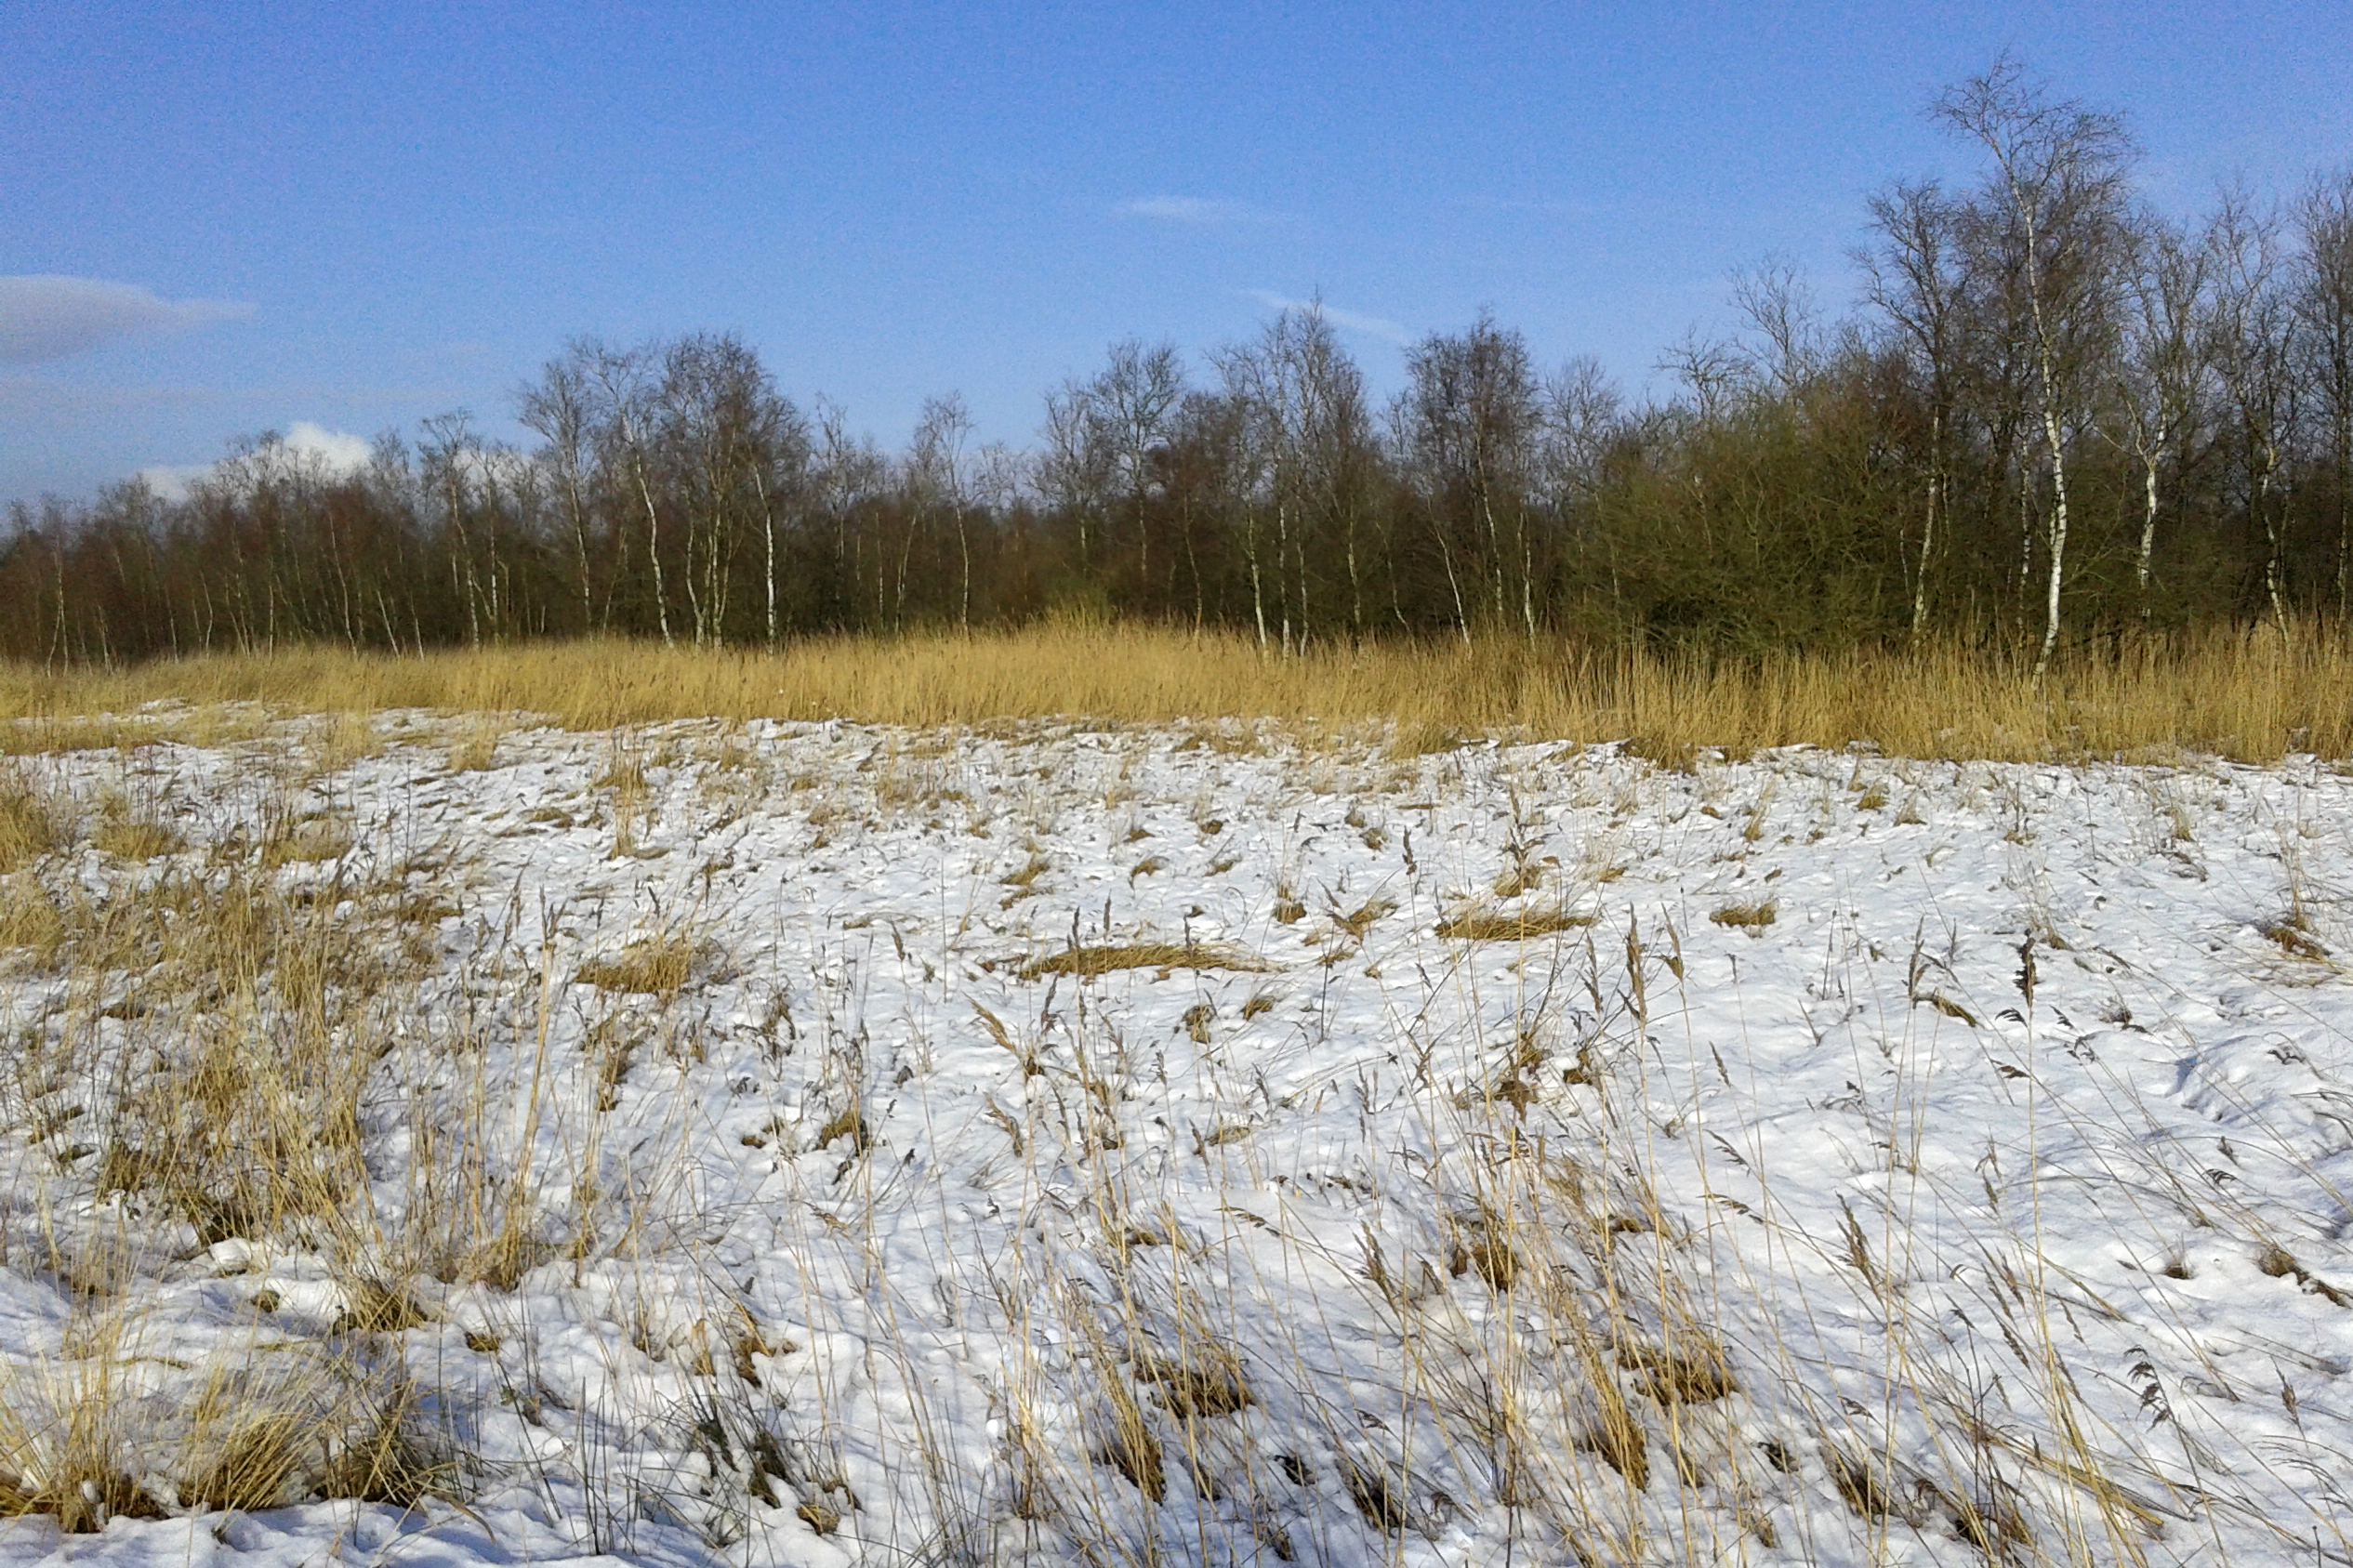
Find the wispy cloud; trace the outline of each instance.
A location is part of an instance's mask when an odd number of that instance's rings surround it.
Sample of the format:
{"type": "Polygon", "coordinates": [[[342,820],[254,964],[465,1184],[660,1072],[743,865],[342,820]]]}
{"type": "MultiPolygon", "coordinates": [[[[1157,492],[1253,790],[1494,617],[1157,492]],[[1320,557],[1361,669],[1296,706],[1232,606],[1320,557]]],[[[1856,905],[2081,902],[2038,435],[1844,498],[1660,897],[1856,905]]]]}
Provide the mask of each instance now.
{"type": "Polygon", "coordinates": [[[1262,221],[1269,216],[1241,204],[1190,196],[1161,195],[1121,202],[1114,210],[1117,215],[1158,222],[1207,227],[1262,221]]]}
{"type": "Polygon", "coordinates": [[[120,341],[163,336],[218,322],[250,316],[253,306],[240,302],[201,299],[166,300],[144,286],[63,275],[0,275],[0,363],[41,363],[69,359],[120,341]]]}
{"type": "MultiPolygon", "coordinates": [[[[313,462],[329,476],[338,478],[356,472],[369,461],[373,444],[365,438],[324,427],[310,421],[296,421],[286,429],[280,445],[298,461],[313,462]]],[[[212,476],[219,467],[216,464],[151,466],[137,472],[159,495],[171,500],[184,499],[193,485],[212,476]]]]}
{"type": "Polygon", "coordinates": [[[1243,290],[1245,296],[1272,310],[1318,310],[1326,320],[1342,329],[1377,337],[1402,346],[1412,342],[1412,334],[1395,321],[1350,310],[1319,301],[1299,299],[1262,289],[1243,290]]]}

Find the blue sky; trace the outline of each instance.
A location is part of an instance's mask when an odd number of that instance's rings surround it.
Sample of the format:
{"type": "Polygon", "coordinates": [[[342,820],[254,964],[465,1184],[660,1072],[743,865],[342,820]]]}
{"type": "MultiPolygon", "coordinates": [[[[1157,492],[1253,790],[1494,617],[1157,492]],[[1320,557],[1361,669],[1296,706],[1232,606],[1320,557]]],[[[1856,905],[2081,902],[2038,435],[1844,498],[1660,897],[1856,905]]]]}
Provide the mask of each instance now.
{"type": "Polygon", "coordinates": [[[509,391],[568,338],[732,328],[758,346],[790,394],[829,393],[886,444],[903,440],[926,395],[960,389],[988,439],[1029,442],[1049,385],[1092,370],[1114,337],[1170,338],[1195,358],[1319,289],[1381,394],[1401,379],[1401,341],[1492,310],[1549,363],[1591,352],[1639,390],[1662,349],[1691,327],[1721,323],[1727,272],[1775,252],[1843,306],[1866,194],[1891,178],[1973,167],[1921,114],[1933,93],[2014,46],[2055,87],[2128,115],[2147,151],[2143,185],[2162,205],[2196,208],[2227,174],[2278,191],[2353,156],[2353,7],[2345,5],[1642,4],[1485,7],[69,4],[0,4],[0,499],[89,492],[139,468],[204,463],[234,433],[304,426],[364,436],[456,407],[511,434],[509,391]]]}

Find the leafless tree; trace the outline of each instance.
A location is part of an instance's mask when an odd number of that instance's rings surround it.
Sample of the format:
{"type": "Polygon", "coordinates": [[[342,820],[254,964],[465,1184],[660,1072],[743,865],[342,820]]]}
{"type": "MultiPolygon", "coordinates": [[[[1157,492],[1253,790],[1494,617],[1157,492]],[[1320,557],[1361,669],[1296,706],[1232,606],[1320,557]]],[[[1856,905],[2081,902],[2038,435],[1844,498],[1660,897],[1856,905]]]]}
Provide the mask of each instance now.
{"type": "Polygon", "coordinates": [[[1757,379],[1784,397],[1794,396],[1819,367],[1824,353],[1819,310],[1802,277],[1789,260],[1770,256],[1757,265],[1734,273],[1731,304],[1748,326],[1752,341],[1743,348],[1757,379]]]}
{"type": "Polygon", "coordinates": [[[907,479],[916,518],[925,518],[932,509],[945,509],[953,520],[958,536],[961,569],[958,622],[959,629],[969,635],[972,589],[972,558],[968,514],[971,504],[970,481],[964,450],[975,424],[960,394],[925,400],[913,438],[907,479]]]}
{"type": "Polygon", "coordinates": [[[1432,335],[1408,351],[1405,431],[1408,451],[1439,516],[1459,508],[1472,523],[1481,547],[1493,619],[1500,626],[1513,617],[1506,604],[1514,597],[1525,634],[1532,640],[1538,629],[1534,600],[1534,549],[1527,500],[1540,424],[1537,382],[1524,339],[1483,313],[1471,328],[1457,336],[1432,335]],[[1517,593],[1512,594],[1506,581],[1515,575],[1517,593]]]}
{"type": "Polygon", "coordinates": [[[1871,199],[1869,210],[1879,244],[1859,254],[1866,276],[1866,297],[1894,325],[1901,349],[1912,364],[1924,396],[1928,422],[1921,538],[1911,561],[1910,637],[1916,641],[1923,635],[1929,613],[1929,587],[1950,490],[1955,420],[1965,371],[1965,258],[1952,205],[1934,182],[1899,183],[1871,199]]]}
{"type": "Polygon", "coordinates": [[[2275,215],[2258,210],[2245,191],[2227,190],[2204,238],[2214,282],[2204,337],[2234,424],[2249,521],[2266,541],[2262,576],[2266,602],[2276,623],[2285,626],[2284,553],[2287,520],[2281,502],[2282,471],[2296,415],[2296,391],[2293,367],[2293,309],[2282,282],[2280,225],[2275,215]]]}
{"type": "Polygon", "coordinates": [[[2005,54],[1989,72],[1945,91],[1932,111],[1937,121],[1983,146],[1994,163],[1984,199],[1990,217],[2016,249],[2029,330],[2038,419],[2044,437],[2052,497],[2045,531],[2048,561],[2043,629],[2035,665],[2036,679],[2046,670],[2058,637],[2069,520],[2068,484],[2069,433],[2084,423],[2086,402],[2098,379],[2109,331],[2132,143],[2120,121],[2069,100],[2054,100],[2029,80],[2021,63],[2005,54]]]}
{"type": "Polygon", "coordinates": [[[2313,179],[2296,207],[2298,251],[2295,260],[2294,307],[2306,352],[2305,379],[2312,386],[2316,411],[2324,421],[2335,498],[2335,590],[2340,616],[2353,610],[2353,169],[2313,179]]]}
{"type": "Polygon", "coordinates": [[[597,414],[604,443],[609,451],[604,462],[621,473],[642,507],[646,523],[646,558],[651,574],[659,633],[666,646],[675,643],[669,618],[660,544],[660,515],[654,500],[650,467],[648,404],[652,396],[648,381],[648,351],[614,351],[594,339],[585,339],[577,346],[598,400],[597,414]]]}
{"type": "Polygon", "coordinates": [[[461,411],[428,418],[422,423],[419,456],[429,492],[438,505],[450,553],[450,568],[464,602],[468,620],[469,644],[478,648],[483,642],[484,592],[471,530],[475,489],[481,473],[481,445],[467,413],[461,411]]]}
{"type": "Polygon", "coordinates": [[[1124,498],[1136,540],[1139,580],[1150,582],[1150,543],[1145,503],[1156,478],[1156,455],[1167,440],[1169,422],[1186,388],[1182,361],[1172,343],[1149,348],[1130,337],[1112,345],[1106,367],[1084,389],[1090,418],[1104,443],[1115,486],[1124,498]]]}
{"type": "Polygon", "coordinates": [[[594,603],[588,520],[593,482],[595,421],[589,367],[594,358],[577,342],[544,368],[540,381],[519,389],[516,398],[520,421],[545,442],[540,455],[562,495],[573,540],[582,628],[600,628],[602,623],[594,603]]]}
{"type": "Polygon", "coordinates": [[[2127,310],[2116,376],[2121,431],[2119,441],[2140,467],[2143,491],[2142,519],[2135,560],[2135,577],[2145,619],[2148,613],[2154,550],[2161,510],[2161,479],[2167,463],[2179,464],[2203,414],[2209,365],[2201,323],[2208,314],[2212,254],[2161,215],[2146,213],[2134,227],[2126,284],[2127,310]]]}
{"type": "MultiPolygon", "coordinates": [[[[1352,627],[1362,630],[1362,566],[1353,471],[1372,445],[1362,376],[1318,304],[1281,310],[1254,341],[1226,350],[1215,358],[1226,390],[1243,422],[1238,452],[1251,479],[1249,488],[1275,520],[1274,560],[1280,645],[1287,653],[1302,646],[1314,625],[1308,550],[1310,530],[1321,526],[1335,535],[1350,586],[1352,627]]],[[[1261,643],[1267,639],[1260,540],[1253,507],[1245,507],[1244,545],[1261,643]]]]}
{"type": "Polygon", "coordinates": [[[1114,448],[1090,388],[1072,380],[1048,395],[1045,446],[1039,457],[1038,481],[1051,502],[1074,522],[1077,535],[1077,567],[1082,579],[1092,571],[1091,540],[1116,485],[1114,448]]]}

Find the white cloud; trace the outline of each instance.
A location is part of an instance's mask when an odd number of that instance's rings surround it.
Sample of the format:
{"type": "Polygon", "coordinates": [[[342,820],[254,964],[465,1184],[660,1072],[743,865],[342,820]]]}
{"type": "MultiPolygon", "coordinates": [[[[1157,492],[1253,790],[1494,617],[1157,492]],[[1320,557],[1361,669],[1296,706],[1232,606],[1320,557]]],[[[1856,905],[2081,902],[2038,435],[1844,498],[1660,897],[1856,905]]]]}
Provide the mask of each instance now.
{"type": "Polygon", "coordinates": [[[1115,211],[1121,216],[1163,222],[1201,226],[1214,226],[1253,221],[1263,216],[1239,204],[1193,197],[1163,195],[1127,201],[1118,204],[1115,211]]]}
{"type": "MultiPolygon", "coordinates": [[[[364,437],[331,429],[311,421],[294,421],[277,443],[278,451],[304,468],[314,468],[331,480],[344,478],[366,466],[372,452],[372,443],[364,437]]],[[[193,486],[218,474],[221,464],[152,465],[138,470],[138,476],[165,499],[184,500],[193,486]]]]}
{"type": "Polygon", "coordinates": [[[316,453],[329,470],[339,478],[365,467],[371,455],[373,445],[367,439],[346,432],[333,430],[309,421],[295,421],[284,437],[284,445],[297,453],[316,453]]]}
{"type": "Polygon", "coordinates": [[[1412,342],[1412,334],[1395,322],[1339,308],[1318,301],[1298,299],[1262,289],[1244,290],[1246,296],[1271,309],[1280,310],[1319,310],[1324,318],[1337,327],[1404,345],[1412,342]]]}
{"type": "Polygon", "coordinates": [[[40,363],[68,359],[125,339],[157,336],[253,313],[249,303],[203,299],[165,300],[143,286],[61,275],[0,275],[0,363],[40,363]]]}
{"type": "Polygon", "coordinates": [[[159,496],[165,500],[178,501],[186,499],[192,486],[211,474],[214,466],[210,464],[191,465],[156,465],[138,469],[135,477],[142,481],[159,496]]]}

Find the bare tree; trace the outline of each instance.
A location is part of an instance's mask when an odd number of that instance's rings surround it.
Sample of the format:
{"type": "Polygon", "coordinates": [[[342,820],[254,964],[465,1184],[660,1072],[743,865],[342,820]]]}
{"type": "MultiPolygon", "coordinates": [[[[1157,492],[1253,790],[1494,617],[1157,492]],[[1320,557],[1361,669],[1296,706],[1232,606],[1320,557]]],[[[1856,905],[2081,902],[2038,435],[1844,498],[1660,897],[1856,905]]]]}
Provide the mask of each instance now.
{"type": "Polygon", "coordinates": [[[955,522],[961,565],[958,622],[959,630],[969,635],[972,586],[972,557],[969,529],[970,492],[964,450],[975,424],[961,396],[952,392],[944,397],[926,399],[914,433],[908,475],[916,516],[924,516],[934,507],[945,507],[955,522]]]}
{"type": "Polygon", "coordinates": [[[482,645],[484,600],[471,528],[475,486],[481,471],[481,445],[471,428],[469,415],[460,410],[422,421],[419,456],[429,491],[440,507],[453,578],[459,587],[467,613],[470,646],[482,645]]]}
{"type": "Polygon", "coordinates": [[[1044,449],[1039,457],[1038,477],[1042,490],[1076,527],[1077,573],[1083,579],[1091,573],[1091,533],[1101,518],[1114,485],[1111,445],[1088,388],[1073,381],[1048,394],[1044,449]]]}
{"type": "Polygon", "coordinates": [[[1749,327],[1754,342],[1744,349],[1757,377],[1785,397],[1793,396],[1819,369],[1823,355],[1819,310],[1797,270],[1784,258],[1769,256],[1757,265],[1734,273],[1731,302],[1749,327]]]}
{"type": "Polygon", "coordinates": [[[1889,319],[1922,386],[1928,420],[1921,539],[1911,565],[1910,636],[1915,642],[1923,635],[1929,613],[1929,586],[1951,486],[1951,450],[1964,372],[1965,261],[1953,208],[1935,183],[1900,183],[1871,198],[1869,208],[1880,245],[1860,254],[1866,278],[1866,298],[1889,319]]]}
{"type": "Polygon", "coordinates": [[[2325,420],[2336,511],[2335,586],[2340,616],[2353,610],[2353,170],[2313,180],[2295,209],[2299,247],[2294,299],[2306,351],[2306,379],[2312,386],[2317,413],[2325,420]]]}
{"type": "Polygon", "coordinates": [[[668,617],[660,541],[660,515],[653,494],[648,437],[648,354],[643,351],[615,351],[593,339],[585,339],[576,347],[588,364],[589,380],[598,396],[598,415],[604,443],[612,450],[609,464],[622,472],[642,506],[647,525],[646,554],[654,595],[658,630],[666,646],[675,643],[668,617]]]}
{"type": "Polygon", "coordinates": [[[2122,431],[2118,443],[2132,454],[2140,468],[2143,484],[2142,520],[2135,559],[2135,576],[2144,619],[2148,613],[2153,555],[2161,509],[2161,474],[2169,461],[2178,466],[2201,416],[2208,372],[2207,345],[2199,325],[2208,312],[2212,253],[2160,215],[2150,213],[2135,225],[2126,283],[2127,311],[2116,376],[2122,431]]]}
{"type": "MultiPolygon", "coordinates": [[[[1350,625],[1362,630],[1362,577],[1353,470],[1370,451],[1371,438],[1361,375],[1317,303],[1303,309],[1285,309],[1253,342],[1223,351],[1215,360],[1229,397],[1244,422],[1238,449],[1252,478],[1249,487],[1275,518],[1275,571],[1281,648],[1287,653],[1304,646],[1312,626],[1309,531],[1319,523],[1337,535],[1351,594],[1350,625]]],[[[1244,544],[1261,642],[1267,640],[1261,556],[1254,507],[1245,507],[1244,544]]]]}
{"type": "MultiPolygon", "coordinates": [[[[810,487],[816,510],[832,521],[833,557],[839,588],[839,623],[846,628],[862,613],[850,608],[863,600],[863,536],[859,529],[860,515],[886,485],[888,465],[870,441],[854,437],[849,432],[846,412],[839,403],[821,395],[815,401],[816,418],[810,487]]],[[[882,619],[880,550],[877,547],[877,623],[882,619]]]]}
{"type": "Polygon", "coordinates": [[[1572,550],[1582,550],[1591,533],[1593,510],[1605,484],[1610,450],[1622,435],[1625,415],[1623,397],[1598,359],[1580,355],[1567,362],[1543,387],[1537,467],[1559,530],[1572,550]]]}
{"type": "Polygon", "coordinates": [[[571,527],[583,631],[598,628],[600,620],[593,600],[588,520],[594,459],[594,415],[588,366],[593,361],[584,345],[575,342],[560,359],[549,362],[538,383],[520,388],[516,394],[519,420],[543,439],[541,460],[552,470],[571,527]]]}
{"type": "Polygon", "coordinates": [[[1182,361],[1172,343],[1149,348],[1130,337],[1112,345],[1106,368],[1084,389],[1090,418],[1105,445],[1114,482],[1126,500],[1130,522],[1136,534],[1139,578],[1148,585],[1150,573],[1150,544],[1145,502],[1156,478],[1156,455],[1167,441],[1169,421],[1185,389],[1182,361]]]}
{"type": "Polygon", "coordinates": [[[2206,343],[2233,417],[2250,524],[2264,539],[2263,593],[2276,625],[2286,626],[2284,556],[2287,520],[2281,494],[2283,467],[2295,418],[2291,303],[2282,285],[2280,223],[2274,215],[2257,211],[2244,191],[2227,191],[2205,235],[2214,283],[2207,323],[2206,343]]]}
{"type": "Polygon", "coordinates": [[[2110,323],[2115,267],[2132,144],[2120,121],[2070,101],[2054,101],[2028,79],[2020,63],[2005,54],[1989,72],[1946,91],[1932,110],[1936,119],[1983,146],[1994,162],[1985,198],[1990,217],[2016,247],[2029,328],[2038,415],[2045,444],[2052,496],[2045,530],[2048,562],[2043,629],[2035,665],[2038,681],[2046,670],[2058,637],[2069,520],[2068,486],[2069,433],[2083,422],[2085,402],[2095,380],[2110,323]]]}
{"type": "Polygon", "coordinates": [[[754,431],[755,450],[750,470],[762,529],[764,571],[766,643],[772,651],[780,645],[778,526],[778,507],[799,499],[807,492],[812,452],[808,422],[789,401],[765,389],[754,431]]]}
{"type": "Polygon", "coordinates": [[[1493,620],[1500,626],[1512,617],[1506,601],[1516,597],[1518,616],[1529,639],[1536,636],[1533,546],[1527,500],[1540,421],[1537,382],[1524,339],[1484,314],[1460,336],[1432,335],[1408,351],[1406,436],[1409,452],[1437,514],[1459,510],[1471,521],[1483,551],[1493,620]],[[1506,585],[1516,575],[1516,596],[1506,585]]]}
{"type": "Polygon", "coordinates": [[[680,338],[667,349],[655,398],[657,441],[668,488],[680,502],[684,528],[684,577],[696,645],[723,643],[736,561],[752,518],[761,516],[764,533],[773,533],[765,492],[765,471],[787,417],[769,375],[750,348],[732,335],[696,335],[680,338]]]}
{"type": "Polygon", "coordinates": [[[1701,423],[1713,423],[1727,415],[1737,396],[1753,382],[1753,365],[1750,356],[1737,345],[1703,336],[1694,330],[1665,350],[1655,367],[1671,375],[1686,389],[1692,399],[1691,411],[1701,423]]]}

